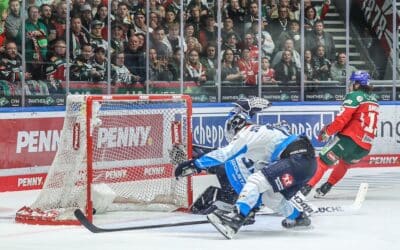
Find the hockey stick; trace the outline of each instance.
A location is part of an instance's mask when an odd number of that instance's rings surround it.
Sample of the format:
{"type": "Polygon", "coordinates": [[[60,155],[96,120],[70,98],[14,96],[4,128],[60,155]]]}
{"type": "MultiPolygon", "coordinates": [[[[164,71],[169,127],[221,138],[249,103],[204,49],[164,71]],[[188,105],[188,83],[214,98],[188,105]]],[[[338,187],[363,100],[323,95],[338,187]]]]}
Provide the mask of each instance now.
{"type": "Polygon", "coordinates": [[[134,230],[153,229],[159,228],[174,227],[204,224],[208,224],[209,222],[208,220],[192,221],[181,222],[175,223],[170,223],[160,224],[141,226],[123,227],[117,228],[101,228],[96,226],[92,223],[91,223],[80,209],[76,209],[74,212],[75,217],[76,217],[83,226],[93,233],[118,232],[116,231],[132,231],[134,230]]]}
{"type": "Polygon", "coordinates": [[[216,149],[219,147],[213,147],[204,145],[196,144],[195,145],[193,142],[192,147],[195,147],[201,149],[209,150],[211,151],[216,149]]]}
{"type": "Polygon", "coordinates": [[[361,183],[359,187],[358,192],[354,201],[353,204],[349,205],[329,206],[325,206],[317,207],[315,210],[315,215],[323,215],[330,214],[334,215],[335,214],[350,213],[354,213],[360,210],[366,197],[368,189],[368,183],[361,183]]]}
{"type": "MultiPolygon", "coordinates": [[[[210,222],[208,220],[188,221],[184,222],[170,223],[160,224],[141,226],[123,227],[117,228],[102,228],[98,227],[91,223],[80,209],[76,209],[74,213],[76,218],[78,219],[83,226],[93,233],[117,232],[120,231],[130,231],[148,229],[152,229],[174,227],[203,224],[207,224],[210,222]]],[[[312,206],[313,211],[312,214],[313,216],[318,215],[318,216],[325,215],[334,215],[346,213],[352,213],[356,212],[360,210],[365,199],[368,189],[368,183],[361,183],[357,194],[355,200],[352,205],[347,205],[317,206],[319,207],[312,206]]],[[[279,215],[270,211],[261,211],[256,215],[279,215]]],[[[227,207],[232,205],[226,204],[227,207]]]]}
{"type": "MultiPolygon", "coordinates": [[[[300,194],[296,194],[292,200],[292,204],[296,207],[300,207],[300,209],[306,212],[310,216],[321,216],[332,215],[347,214],[357,213],[361,208],[366,197],[368,189],[368,183],[361,183],[354,201],[351,205],[326,205],[318,206],[310,204],[304,197],[304,196],[300,194]]],[[[256,214],[259,215],[280,215],[266,207],[256,214]]]]}

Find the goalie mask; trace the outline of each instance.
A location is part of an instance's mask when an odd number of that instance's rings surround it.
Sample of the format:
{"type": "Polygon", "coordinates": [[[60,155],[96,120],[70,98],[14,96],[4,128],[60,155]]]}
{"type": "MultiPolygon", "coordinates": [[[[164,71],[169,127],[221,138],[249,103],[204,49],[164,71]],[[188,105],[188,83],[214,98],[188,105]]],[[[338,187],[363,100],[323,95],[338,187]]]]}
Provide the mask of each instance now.
{"type": "Polygon", "coordinates": [[[228,142],[232,141],[235,135],[244,127],[248,124],[250,123],[250,117],[246,114],[242,112],[234,114],[232,114],[227,120],[225,124],[225,136],[228,142]]]}
{"type": "Polygon", "coordinates": [[[250,123],[250,119],[257,113],[271,106],[271,103],[266,99],[258,97],[254,97],[252,98],[241,98],[237,100],[234,104],[235,105],[228,115],[227,120],[225,124],[225,136],[228,142],[230,142],[239,130],[245,126],[246,124],[250,123]]]}

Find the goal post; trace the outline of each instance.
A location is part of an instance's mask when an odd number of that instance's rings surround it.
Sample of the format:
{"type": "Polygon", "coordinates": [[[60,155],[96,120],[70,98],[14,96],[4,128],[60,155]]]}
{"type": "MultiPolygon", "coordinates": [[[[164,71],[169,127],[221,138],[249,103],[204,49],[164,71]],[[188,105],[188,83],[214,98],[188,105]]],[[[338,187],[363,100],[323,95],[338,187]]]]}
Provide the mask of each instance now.
{"type": "Polygon", "coordinates": [[[91,221],[94,213],[123,210],[146,210],[169,211],[189,208],[192,202],[192,185],[190,177],[176,180],[174,176],[174,165],[170,162],[169,151],[177,144],[187,150],[185,155],[190,159],[192,140],[191,129],[192,101],[189,95],[68,95],[64,123],[56,155],[49,170],[44,184],[37,199],[29,206],[25,206],[16,212],[16,221],[31,224],[60,225],[79,224],[72,212],[79,207],[91,221]]]}

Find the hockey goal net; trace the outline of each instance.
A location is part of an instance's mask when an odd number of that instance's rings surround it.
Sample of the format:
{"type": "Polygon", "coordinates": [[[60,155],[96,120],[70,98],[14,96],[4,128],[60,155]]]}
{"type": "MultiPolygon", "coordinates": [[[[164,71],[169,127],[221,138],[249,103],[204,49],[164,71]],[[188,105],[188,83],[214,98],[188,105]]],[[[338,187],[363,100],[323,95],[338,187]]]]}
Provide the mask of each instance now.
{"type": "Polygon", "coordinates": [[[37,199],[32,205],[21,208],[16,215],[16,221],[31,224],[67,224],[79,224],[72,213],[79,207],[92,221],[94,209],[103,211],[120,209],[163,210],[172,210],[182,208],[188,208],[191,203],[191,178],[175,180],[174,175],[174,167],[171,163],[169,152],[173,145],[181,145],[186,151],[186,158],[191,152],[191,119],[192,109],[190,96],[184,95],[116,95],[112,96],[68,95],[64,123],[57,152],[42,189],[37,199]]]}

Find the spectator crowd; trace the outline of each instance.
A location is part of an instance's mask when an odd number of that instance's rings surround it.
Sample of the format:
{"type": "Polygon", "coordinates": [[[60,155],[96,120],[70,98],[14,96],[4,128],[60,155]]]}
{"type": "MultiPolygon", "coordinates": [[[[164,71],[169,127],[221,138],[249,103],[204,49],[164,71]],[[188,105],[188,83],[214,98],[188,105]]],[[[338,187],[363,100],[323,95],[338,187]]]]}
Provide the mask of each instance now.
{"type": "Polygon", "coordinates": [[[221,0],[218,8],[216,1],[195,0],[184,1],[184,8],[179,8],[180,0],[148,0],[148,9],[144,0],[71,0],[70,13],[69,33],[66,32],[67,2],[63,0],[46,0],[26,1],[26,10],[22,9],[20,0],[8,0],[8,7],[1,9],[0,38],[0,95],[45,95],[55,93],[64,93],[63,83],[66,79],[66,59],[70,59],[69,76],[70,80],[98,84],[106,84],[109,74],[111,84],[121,86],[144,85],[147,76],[152,81],[179,81],[183,75],[183,81],[192,81],[200,85],[214,84],[217,79],[218,54],[221,53],[221,83],[226,85],[257,86],[259,73],[263,85],[274,84],[300,84],[300,71],[304,69],[305,81],[324,81],[331,80],[344,81],[346,60],[346,53],[336,50],[332,35],[324,30],[324,19],[329,9],[330,1],[325,1],[320,5],[315,6],[310,0],[304,0],[305,48],[304,62],[301,62],[300,0],[262,0],[261,11],[258,1],[250,0],[221,0]],[[221,29],[221,51],[217,51],[218,29],[221,29]],[[23,40],[25,49],[24,58],[26,62],[22,71],[22,44],[23,40]],[[220,10],[222,21],[220,25],[216,22],[220,10]],[[110,68],[107,59],[108,50],[111,54],[110,68]],[[108,1],[111,1],[111,10],[108,10],[108,1]],[[183,73],[180,65],[183,56],[183,73]],[[259,23],[261,23],[261,35],[259,35],[259,23]],[[108,44],[108,28],[111,36],[108,44]],[[21,32],[24,21],[25,33],[21,32]],[[20,84],[24,78],[25,85],[20,84]]]}

